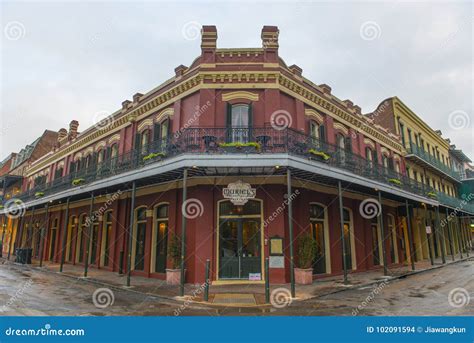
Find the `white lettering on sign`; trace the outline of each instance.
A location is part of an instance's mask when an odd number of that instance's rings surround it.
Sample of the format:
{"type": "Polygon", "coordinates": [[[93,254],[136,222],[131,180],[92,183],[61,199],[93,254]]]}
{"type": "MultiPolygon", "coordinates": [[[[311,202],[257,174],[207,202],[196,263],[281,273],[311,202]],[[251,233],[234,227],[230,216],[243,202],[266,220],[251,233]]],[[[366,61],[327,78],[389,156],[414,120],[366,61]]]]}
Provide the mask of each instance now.
{"type": "Polygon", "coordinates": [[[243,205],[247,203],[249,199],[255,198],[256,194],[256,189],[251,187],[251,185],[247,183],[243,183],[242,181],[237,181],[237,182],[229,184],[227,188],[223,188],[223,197],[230,200],[234,205],[243,205]]]}
{"type": "Polygon", "coordinates": [[[431,234],[432,233],[431,226],[426,226],[426,232],[427,234],[431,234]]]}

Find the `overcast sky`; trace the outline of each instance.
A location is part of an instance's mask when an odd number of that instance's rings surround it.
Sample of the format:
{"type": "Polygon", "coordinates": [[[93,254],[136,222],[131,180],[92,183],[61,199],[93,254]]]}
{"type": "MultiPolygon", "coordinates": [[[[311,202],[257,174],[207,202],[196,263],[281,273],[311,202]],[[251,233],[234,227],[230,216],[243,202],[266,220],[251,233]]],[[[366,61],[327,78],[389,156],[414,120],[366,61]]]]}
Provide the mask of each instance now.
{"type": "Polygon", "coordinates": [[[163,2],[159,1],[83,2],[2,2],[0,133],[0,159],[30,143],[46,129],[57,130],[68,125],[72,119],[78,119],[80,132],[93,124],[99,113],[113,112],[121,107],[121,102],[137,92],[146,92],[173,76],[175,67],[180,64],[189,65],[200,52],[199,25],[216,25],[218,30],[218,47],[261,47],[260,31],[263,25],[277,25],[280,30],[280,55],[288,65],[297,64],[303,69],[303,75],[318,84],[326,82],[340,99],[350,99],[361,107],[363,114],[372,111],[385,98],[396,95],[434,129],[439,129],[470,157],[474,159],[472,43],[473,8],[470,2],[376,2],[299,2],[291,1],[269,2],[163,2]]]}

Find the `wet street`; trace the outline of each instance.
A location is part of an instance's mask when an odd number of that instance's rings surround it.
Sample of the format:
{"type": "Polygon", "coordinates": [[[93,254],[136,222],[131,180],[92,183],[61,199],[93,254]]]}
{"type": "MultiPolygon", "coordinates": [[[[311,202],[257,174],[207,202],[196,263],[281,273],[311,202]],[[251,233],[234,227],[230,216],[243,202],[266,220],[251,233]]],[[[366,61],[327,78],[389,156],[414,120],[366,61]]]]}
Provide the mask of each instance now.
{"type": "Polygon", "coordinates": [[[12,264],[0,264],[0,315],[38,316],[45,315],[101,316],[122,315],[206,315],[214,316],[221,315],[311,315],[315,316],[330,315],[350,316],[355,315],[453,315],[474,315],[474,260],[462,262],[400,279],[374,285],[351,288],[332,294],[304,301],[293,300],[289,305],[279,308],[274,307],[256,308],[215,307],[206,305],[192,304],[140,294],[123,289],[113,288],[103,291],[106,286],[79,279],[69,277],[12,264]]]}

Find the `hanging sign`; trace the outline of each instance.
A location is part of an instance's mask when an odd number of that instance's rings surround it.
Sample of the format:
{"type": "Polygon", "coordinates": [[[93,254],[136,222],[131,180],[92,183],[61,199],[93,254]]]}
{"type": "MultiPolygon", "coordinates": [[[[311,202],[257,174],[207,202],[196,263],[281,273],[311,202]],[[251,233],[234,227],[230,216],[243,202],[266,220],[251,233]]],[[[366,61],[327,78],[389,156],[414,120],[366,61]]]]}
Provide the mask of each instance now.
{"type": "Polygon", "coordinates": [[[431,234],[432,233],[431,226],[426,226],[426,232],[427,234],[431,234]]]}
{"type": "Polygon", "coordinates": [[[227,188],[223,188],[223,197],[230,200],[233,204],[239,206],[243,205],[247,203],[249,199],[255,198],[256,194],[256,189],[251,187],[251,185],[247,183],[243,183],[242,181],[236,181],[238,182],[228,184],[227,188]]]}

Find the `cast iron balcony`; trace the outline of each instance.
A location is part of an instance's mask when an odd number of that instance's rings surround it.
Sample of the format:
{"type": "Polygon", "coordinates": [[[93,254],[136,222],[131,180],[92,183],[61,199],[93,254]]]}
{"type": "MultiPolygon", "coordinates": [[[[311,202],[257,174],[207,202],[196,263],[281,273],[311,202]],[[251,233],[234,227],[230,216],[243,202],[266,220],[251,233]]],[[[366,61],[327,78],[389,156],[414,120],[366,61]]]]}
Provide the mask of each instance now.
{"type": "Polygon", "coordinates": [[[458,172],[456,172],[441,162],[436,158],[423,149],[422,149],[415,144],[410,142],[410,147],[407,149],[408,151],[406,158],[410,159],[411,158],[417,159],[419,163],[420,162],[426,167],[430,169],[434,169],[436,171],[441,172],[455,181],[460,183],[461,178],[458,172]]]}
{"type": "Polygon", "coordinates": [[[19,197],[24,201],[41,197],[129,171],[141,168],[147,165],[175,156],[185,154],[268,154],[283,153],[305,158],[317,163],[323,163],[333,167],[343,169],[366,178],[384,183],[412,193],[428,197],[436,192],[431,187],[410,179],[405,176],[366,159],[349,151],[319,140],[299,131],[292,129],[277,130],[270,126],[253,128],[188,128],[175,133],[166,140],[156,141],[148,145],[108,159],[101,162],[73,172],[50,183],[38,186],[24,193],[19,197]]]}

